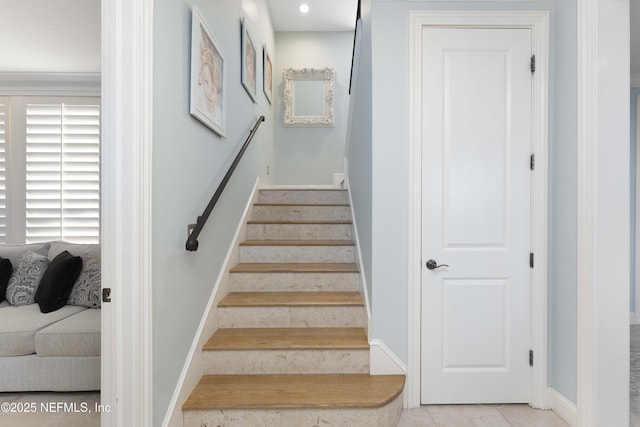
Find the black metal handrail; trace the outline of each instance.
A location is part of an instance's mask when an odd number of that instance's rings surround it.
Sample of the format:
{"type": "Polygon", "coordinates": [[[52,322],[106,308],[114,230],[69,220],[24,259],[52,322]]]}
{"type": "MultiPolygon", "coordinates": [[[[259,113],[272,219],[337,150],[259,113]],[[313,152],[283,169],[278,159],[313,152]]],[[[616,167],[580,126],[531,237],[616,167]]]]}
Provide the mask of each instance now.
{"type": "Polygon", "coordinates": [[[192,230],[186,242],[186,249],[189,251],[196,251],[198,248],[198,237],[229,180],[234,171],[256,132],[260,124],[265,121],[265,116],[260,116],[254,126],[251,130],[245,142],[232,163],[213,196],[209,202],[202,215],[198,217],[195,226],[192,230]]]}

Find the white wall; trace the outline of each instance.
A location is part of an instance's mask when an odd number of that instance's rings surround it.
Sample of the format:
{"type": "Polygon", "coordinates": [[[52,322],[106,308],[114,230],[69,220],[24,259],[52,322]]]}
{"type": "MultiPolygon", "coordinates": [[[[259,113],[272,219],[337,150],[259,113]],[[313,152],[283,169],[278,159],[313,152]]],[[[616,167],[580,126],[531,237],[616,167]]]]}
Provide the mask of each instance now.
{"type": "Polygon", "coordinates": [[[235,2],[225,0],[203,1],[166,0],[154,4],[154,79],[153,144],[153,252],[152,257],[154,425],[159,425],[164,417],[218,273],[257,175],[269,179],[266,172],[274,157],[274,114],[262,91],[262,57],[260,48],[264,43],[271,52],[275,51],[274,34],[265,0],[235,2]],[[225,56],[227,69],[227,109],[226,138],[219,137],[189,114],[191,6],[197,4],[225,56]],[[194,223],[210,199],[257,116],[264,114],[266,118],[213,212],[199,239],[199,251],[186,252],[187,224],[194,223]],[[240,17],[244,17],[258,52],[257,105],[251,101],[240,81],[240,17]]]}
{"type": "MultiPolygon", "coordinates": [[[[407,326],[408,275],[406,261],[408,254],[408,142],[408,14],[410,10],[551,10],[550,107],[551,115],[549,140],[551,161],[550,180],[550,200],[549,341],[549,384],[571,401],[576,402],[576,161],[576,3],[543,1],[494,2],[459,2],[451,3],[400,1],[373,2],[372,23],[372,122],[371,172],[364,168],[357,172],[351,166],[355,152],[351,146],[349,155],[350,181],[363,183],[371,176],[371,230],[358,226],[359,239],[366,242],[370,237],[371,259],[371,272],[368,278],[372,303],[372,338],[381,339],[402,361],[407,362],[408,335],[407,326]]],[[[366,208],[369,195],[365,195],[360,206],[356,206],[356,214],[366,208]]],[[[364,135],[368,121],[362,120],[360,132],[364,135]]],[[[358,151],[367,154],[367,149],[361,147],[358,151]]],[[[364,191],[368,191],[367,184],[362,184],[364,191]]]]}
{"type": "Polygon", "coordinates": [[[353,32],[277,32],[276,37],[276,63],[274,67],[274,98],[277,113],[275,129],[276,143],[276,183],[281,184],[333,184],[332,173],[343,172],[343,165],[349,98],[348,94],[353,40],[353,32]],[[287,68],[324,68],[333,67],[336,73],[335,86],[335,126],[330,128],[300,128],[284,127],[283,122],[284,111],[283,100],[284,87],[282,77],[283,70],[287,68]]]}
{"type": "Polygon", "coordinates": [[[101,0],[0,0],[0,72],[100,72],[101,66],[101,0]]]}

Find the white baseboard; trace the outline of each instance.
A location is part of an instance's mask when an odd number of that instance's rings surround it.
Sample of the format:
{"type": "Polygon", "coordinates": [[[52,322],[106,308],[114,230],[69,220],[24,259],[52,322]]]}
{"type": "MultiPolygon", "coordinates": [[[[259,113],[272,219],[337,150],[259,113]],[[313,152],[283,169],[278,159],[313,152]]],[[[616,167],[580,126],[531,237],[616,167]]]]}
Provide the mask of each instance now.
{"type": "MultiPolygon", "coordinates": [[[[370,375],[407,375],[407,367],[384,343],[384,342],[378,339],[369,339],[370,353],[370,375]]],[[[408,408],[407,382],[405,381],[403,393],[403,408],[408,408]]]]}
{"type": "Polygon", "coordinates": [[[237,248],[242,236],[246,236],[246,222],[250,219],[251,207],[257,199],[259,189],[272,188],[272,184],[258,176],[255,183],[248,201],[239,222],[235,233],[215,283],[198,329],[187,357],[163,422],[162,427],[183,427],[183,416],[181,406],[203,375],[204,367],[202,346],[217,329],[217,303],[228,291],[228,284],[226,279],[232,263],[238,262],[239,257],[237,248]]]}
{"type": "Polygon", "coordinates": [[[344,161],[345,174],[343,174],[343,182],[344,186],[347,190],[349,201],[349,205],[352,222],[352,228],[356,250],[356,264],[360,272],[359,276],[360,278],[358,290],[362,296],[365,303],[365,313],[367,321],[367,327],[366,329],[367,337],[370,337],[371,327],[371,308],[368,294],[367,281],[363,271],[363,261],[358,231],[353,204],[350,186],[348,184],[348,162],[346,157],[344,161]]]}
{"type": "Polygon", "coordinates": [[[556,390],[551,387],[548,387],[547,392],[547,399],[550,409],[559,416],[572,427],[577,426],[577,408],[575,404],[570,401],[556,390]]]}
{"type": "Polygon", "coordinates": [[[370,351],[370,373],[373,375],[407,375],[407,370],[406,365],[386,346],[382,340],[376,339],[369,339],[370,351]]]}

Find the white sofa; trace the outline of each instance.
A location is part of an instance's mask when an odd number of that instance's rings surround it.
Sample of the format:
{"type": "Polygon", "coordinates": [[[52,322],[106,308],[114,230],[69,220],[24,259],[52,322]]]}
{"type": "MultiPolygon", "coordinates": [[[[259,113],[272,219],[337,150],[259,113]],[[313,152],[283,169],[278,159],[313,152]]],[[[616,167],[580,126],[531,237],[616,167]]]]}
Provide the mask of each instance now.
{"type": "MultiPolygon", "coordinates": [[[[100,332],[101,328],[100,309],[90,308],[86,305],[74,305],[68,304],[57,310],[47,313],[42,313],[38,303],[17,306],[13,306],[6,299],[0,303],[0,392],[49,391],[87,391],[100,389],[100,332]]],[[[11,259],[14,273],[22,255],[28,250],[44,255],[51,261],[61,252],[66,250],[71,254],[85,259],[99,257],[100,251],[99,245],[76,245],[63,242],[53,242],[44,244],[18,245],[0,245],[0,257],[11,259]]],[[[100,284],[96,283],[97,290],[93,293],[99,293],[100,284]]],[[[94,300],[98,295],[91,295],[94,300]]]]}

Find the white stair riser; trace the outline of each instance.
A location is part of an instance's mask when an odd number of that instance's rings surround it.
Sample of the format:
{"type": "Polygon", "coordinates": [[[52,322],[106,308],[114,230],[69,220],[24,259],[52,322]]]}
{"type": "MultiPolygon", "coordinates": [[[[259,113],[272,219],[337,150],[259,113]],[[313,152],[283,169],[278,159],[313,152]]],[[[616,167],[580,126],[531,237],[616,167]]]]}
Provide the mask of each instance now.
{"type": "Polygon", "coordinates": [[[349,202],[347,191],[343,190],[260,190],[258,201],[262,203],[290,203],[313,204],[345,204],[349,202]]]}
{"type": "Polygon", "coordinates": [[[323,426],[332,427],[390,427],[397,426],[402,412],[402,394],[392,402],[385,406],[378,408],[335,408],[319,409],[315,408],[305,409],[261,409],[231,410],[227,409],[221,410],[188,410],[184,412],[184,427],[214,427],[218,426],[231,427],[256,427],[260,426],[299,427],[323,426]]]}
{"type": "Polygon", "coordinates": [[[335,206],[285,205],[281,206],[275,205],[254,205],[253,210],[253,219],[257,221],[277,221],[314,220],[322,221],[343,220],[351,220],[350,215],[350,210],[349,206],[335,206]]]}
{"type": "Polygon", "coordinates": [[[277,307],[219,307],[219,328],[251,328],[272,327],[276,328],[289,327],[365,327],[364,310],[362,306],[313,306],[291,307],[275,306],[277,307]]]}
{"type": "Polygon", "coordinates": [[[317,292],[318,291],[357,291],[358,287],[359,273],[230,273],[230,292],[256,292],[260,291],[269,292],[294,291],[298,292],[303,291],[317,292]]]}
{"type": "Polygon", "coordinates": [[[247,240],[349,240],[353,240],[351,224],[249,224],[247,227],[247,240]]]}
{"type": "Polygon", "coordinates": [[[355,263],[355,254],[354,246],[240,246],[240,263],[355,263]]]}
{"type": "Polygon", "coordinates": [[[204,351],[204,375],[276,374],[359,374],[369,372],[369,351],[364,349],[359,350],[347,349],[317,350],[228,350],[204,351]]]}

